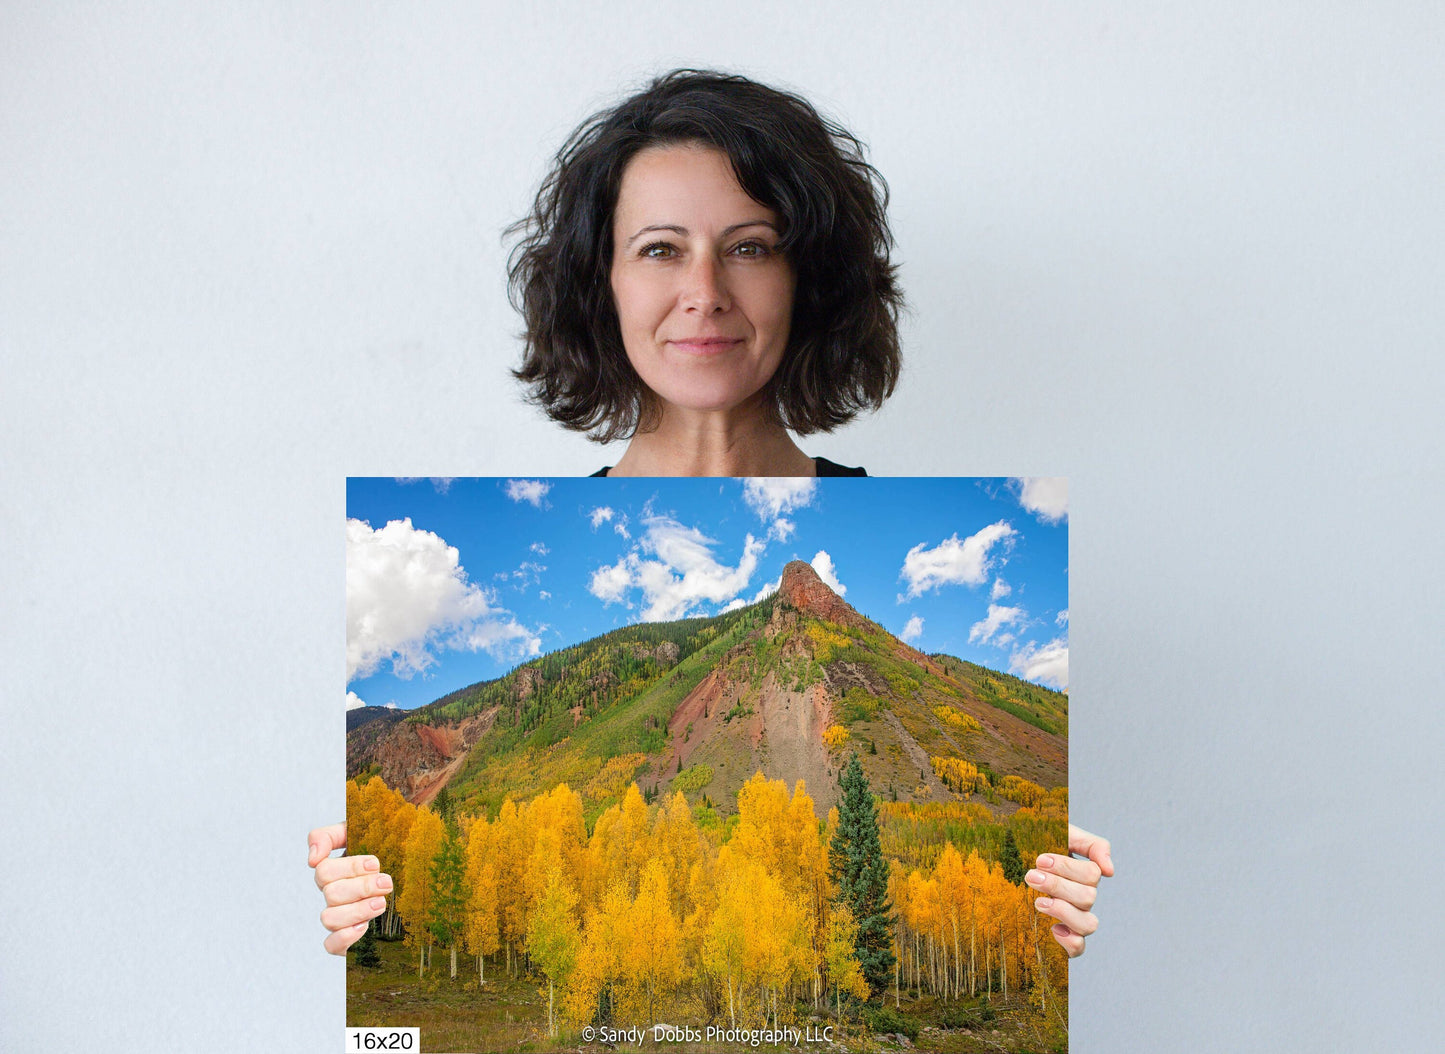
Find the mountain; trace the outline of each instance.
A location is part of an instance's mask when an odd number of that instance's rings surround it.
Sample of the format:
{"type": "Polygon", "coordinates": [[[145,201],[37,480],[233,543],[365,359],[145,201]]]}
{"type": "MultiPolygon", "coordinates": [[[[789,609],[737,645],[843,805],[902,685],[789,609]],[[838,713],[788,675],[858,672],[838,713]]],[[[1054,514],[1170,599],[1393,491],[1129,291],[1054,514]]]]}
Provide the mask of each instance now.
{"type": "Polygon", "coordinates": [[[1067,696],[947,655],[925,656],[862,615],[827,586],[807,563],[788,563],[776,593],[755,604],[717,617],[630,626],[531,661],[501,678],[468,686],[392,721],[373,720],[347,732],[347,776],[373,772],[415,802],[429,802],[444,784],[462,812],[495,811],[505,798],[526,799],[564,781],[582,793],[589,821],[636,781],[645,792],[683,790],[694,803],[706,797],[722,813],[734,811],[736,790],[756,771],[792,783],[802,777],[821,817],[837,800],[837,770],[855,748],[875,793],[901,801],[983,801],[998,815],[1018,807],[995,790],[1020,798],[1012,775],[1046,790],[1067,785],[1067,696]],[[984,778],[962,787],[956,772],[933,759],[966,759],[984,778]]]}

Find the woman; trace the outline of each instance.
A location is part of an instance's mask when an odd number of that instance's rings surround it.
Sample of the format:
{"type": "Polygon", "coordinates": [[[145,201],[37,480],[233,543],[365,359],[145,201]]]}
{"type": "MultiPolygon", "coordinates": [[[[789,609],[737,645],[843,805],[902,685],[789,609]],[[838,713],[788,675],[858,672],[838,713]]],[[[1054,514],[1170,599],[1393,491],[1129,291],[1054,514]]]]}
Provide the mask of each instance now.
{"type": "MultiPolygon", "coordinates": [[[[810,476],[867,474],[806,455],[788,433],[828,432],[890,396],[901,366],[896,322],[902,302],[890,260],[886,186],[852,135],[825,120],[802,98],[735,76],[681,69],[661,77],[640,93],[583,123],[561,150],[528,218],[513,230],[521,236],[510,270],[512,298],[526,320],[524,361],[514,375],[528,386],[530,399],[561,424],[603,442],[628,437],[623,457],[596,475],[810,476]]],[[[1025,879],[1043,893],[1038,909],[1058,919],[1052,932],[1071,957],[1080,954],[1098,922],[1091,913],[1100,876],[1113,874],[1108,842],[1069,826],[1069,849],[1087,860],[1045,853],[1025,879]]],[[[344,824],[310,832],[310,863],[326,898],[327,951],[341,955],[383,908],[392,883],[372,857],[327,857],[344,843],[344,824]]]]}

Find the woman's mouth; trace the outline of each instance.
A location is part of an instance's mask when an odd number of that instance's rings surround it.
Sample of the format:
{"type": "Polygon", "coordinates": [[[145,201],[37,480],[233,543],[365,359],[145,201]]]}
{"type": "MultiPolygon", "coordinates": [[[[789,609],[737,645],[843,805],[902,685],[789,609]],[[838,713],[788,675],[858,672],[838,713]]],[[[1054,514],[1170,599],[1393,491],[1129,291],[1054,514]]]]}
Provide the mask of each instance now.
{"type": "Polygon", "coordinates": [[[666,342],[686,354],[704,356],[719,354],[743,343],[742,338],[710,337],[696,337],[670,340],[666,342]]]}

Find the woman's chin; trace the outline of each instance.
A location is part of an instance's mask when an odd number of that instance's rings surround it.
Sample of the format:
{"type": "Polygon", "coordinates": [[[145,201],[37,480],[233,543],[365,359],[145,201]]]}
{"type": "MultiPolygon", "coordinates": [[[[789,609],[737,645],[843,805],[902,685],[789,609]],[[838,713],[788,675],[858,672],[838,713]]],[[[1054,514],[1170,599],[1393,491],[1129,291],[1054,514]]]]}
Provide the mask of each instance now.
{"type": "Polygon", "coordinates": [[[656,393],[663,402],[665,414],[669,412],[690,415],[750,416],[761,411],[761,402],[757,397],[758,389],[729,390],[729,391],[685,389],[656,393]]]}

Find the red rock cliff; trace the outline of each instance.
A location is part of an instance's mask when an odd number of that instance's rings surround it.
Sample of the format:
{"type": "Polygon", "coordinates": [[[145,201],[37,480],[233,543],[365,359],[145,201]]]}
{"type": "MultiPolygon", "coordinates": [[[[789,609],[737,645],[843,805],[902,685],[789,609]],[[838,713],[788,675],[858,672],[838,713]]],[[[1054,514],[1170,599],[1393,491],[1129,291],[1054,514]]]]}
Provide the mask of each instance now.
{"type": "Polygon", "coordinates": [[[780,599],[802,613],[844,625],[865,625],[865,620],[821,579],[816,572],[807,562],[796,560],[785,565],[778,592],[780,599]]]}

